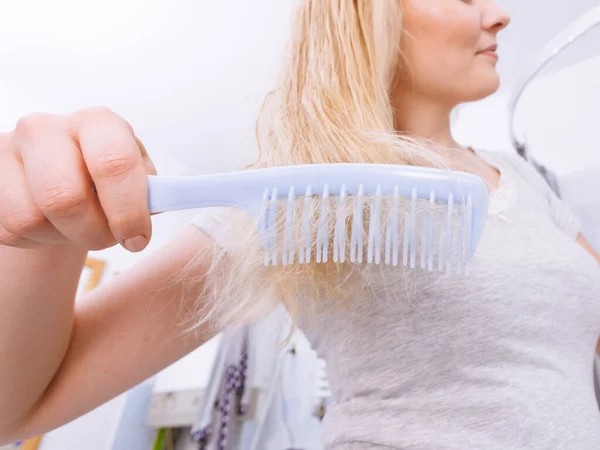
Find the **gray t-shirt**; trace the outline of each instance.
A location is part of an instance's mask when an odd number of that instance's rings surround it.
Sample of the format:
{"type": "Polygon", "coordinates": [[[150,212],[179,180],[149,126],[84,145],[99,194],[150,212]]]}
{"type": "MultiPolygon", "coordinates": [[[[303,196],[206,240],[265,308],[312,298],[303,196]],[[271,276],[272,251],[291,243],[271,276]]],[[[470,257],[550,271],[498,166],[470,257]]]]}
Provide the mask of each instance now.
{"type": "MultiPolygon", "coordinates": [[[[324,440],[326,449],[353,449],[392,448],[416,450],[513,449],[558,449],[595,450],[600,448],[600,414],[594,393],[593,372],[595,346],[600,330],[600,269],[594,259],[574,241],[579,231],[579,223],[548,187],[542,177],[516,154],[478,152],[502,172],[501,186],[491,194],[488,219],[468,278],[414,270],[409,280],[414,297],[411,301],[369,290],[361,293],[359,315],[332,314],[325,319],[327,326],[313,326],[303,330],[319,354],[326,360],[333,399],[326,414],[324,440]]],[[[219,233],[223,217],[217,210],[206,210],[192,221],[226,248],[228,237],[219,233]]]]}

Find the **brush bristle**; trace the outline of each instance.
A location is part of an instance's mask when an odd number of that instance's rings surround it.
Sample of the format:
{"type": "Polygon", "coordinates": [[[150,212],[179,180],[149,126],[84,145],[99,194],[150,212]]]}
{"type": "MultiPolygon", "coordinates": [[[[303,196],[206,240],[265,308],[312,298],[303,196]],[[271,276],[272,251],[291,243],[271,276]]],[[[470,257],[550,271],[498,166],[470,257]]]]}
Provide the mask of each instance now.
{"type": "Polygon", "coordinates": [[[458,200],[450,194],[446,202],[440,202],[434,191],[428,192],[429,201],[420,199],[415,188],[410,198],[401,196],[399,187],[395,186],[392,195],[383,195],[380,185],[373,195],[366,195],[362,184],[354,195],[348,195],[345,184],[337,191],[340,195],[330,195],[329,186],[325,185],[321,192],[314,192],[308,185],[304,193],[298,193],[291,189],[281,199],[276,188],[265,190],[259,223],[261,243],[265,252],[264,262],[266,266],[318,263],[350,264],[381,264],[452,273],[468,273],[472,252],[470,247],[473,215],[473,202],[470,195],[458,200]]]}

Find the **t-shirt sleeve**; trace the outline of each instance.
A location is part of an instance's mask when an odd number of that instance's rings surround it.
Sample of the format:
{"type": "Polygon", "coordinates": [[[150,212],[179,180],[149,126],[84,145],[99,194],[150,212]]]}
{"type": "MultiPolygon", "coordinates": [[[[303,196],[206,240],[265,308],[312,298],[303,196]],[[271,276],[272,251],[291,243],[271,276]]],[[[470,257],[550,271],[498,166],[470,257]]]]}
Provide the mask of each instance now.
{"type": "Polygon", "coordinates": [[[227,250],[231,250],[235,242],[235,237],[231,236],[231,221],[241,217],[240,215],[245,213],[235,208],[223,207],[208,207],[200,210],[198,214],[190,221],[190,224],[201,230],[209,236],[220,246],[227,250]]]}
{"type": "Polygon", "coordinates": [[[580,232],[581,228],[581,222],[564,201],[559,198],[544,178],[533,165],[527,162],[521,157],[517,155],[512,155],[511,160],[516,167],[529,184],[533,188],[542,194],[548,200],[549,212],[557,227],[565,233],[569,238],[576,239],[580,232]]]}

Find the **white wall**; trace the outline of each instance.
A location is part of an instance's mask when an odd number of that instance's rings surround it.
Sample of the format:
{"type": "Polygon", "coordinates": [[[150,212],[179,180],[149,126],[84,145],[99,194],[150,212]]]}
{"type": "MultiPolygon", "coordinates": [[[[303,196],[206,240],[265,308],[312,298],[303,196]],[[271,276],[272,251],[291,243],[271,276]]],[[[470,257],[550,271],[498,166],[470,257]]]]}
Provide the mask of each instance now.
{"type": "Polygon", "coordinates": [[[25,92],[30,96],[46,98],[53,111],[64,112],[91,105],[104,105],[112,108],[130,121],[154,158],[161,173],[193,173],[230,168],[233,158],[223,158],[223,154],[248,158],[254,150],[254,119],[264,93],[271,85],[288,28],[289,1],[259,1],[221,0],[217,1],[175,0],[167,2],[156,0],[100,0],[82,2],[75,0],[23,0],[0,5],[0,81],[25,92]]]}

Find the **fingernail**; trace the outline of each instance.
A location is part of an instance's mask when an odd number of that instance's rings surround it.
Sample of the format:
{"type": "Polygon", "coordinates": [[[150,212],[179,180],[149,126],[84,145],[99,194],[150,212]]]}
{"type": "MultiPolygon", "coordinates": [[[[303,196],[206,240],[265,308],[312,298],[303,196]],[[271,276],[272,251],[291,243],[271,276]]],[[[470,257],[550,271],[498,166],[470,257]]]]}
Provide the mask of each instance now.
{"type": "Polygon", "coordinates": [[[135,237],[127,239],[122,244],[128,251],[133,252],[139,252],[143,250],[146,246],[148,241],[145,236],[140,235],[135,237]]]}

